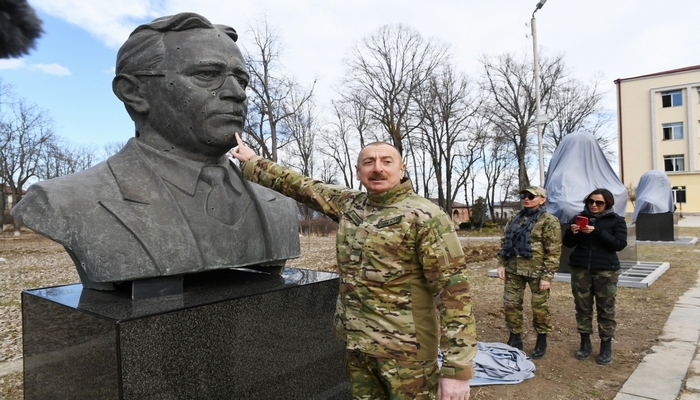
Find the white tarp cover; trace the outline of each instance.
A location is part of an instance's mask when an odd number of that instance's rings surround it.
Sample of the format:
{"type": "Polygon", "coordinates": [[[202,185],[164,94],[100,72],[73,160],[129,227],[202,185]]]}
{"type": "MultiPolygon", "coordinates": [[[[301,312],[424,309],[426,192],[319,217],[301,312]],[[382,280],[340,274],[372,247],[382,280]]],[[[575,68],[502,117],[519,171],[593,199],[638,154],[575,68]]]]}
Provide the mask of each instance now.
{"type": "Polygon", "coordinates": [[[670,181],[664,171],[651,170],[641,176],[636,192],[636,199],[633,217],[633,222],[636,220],[639,213],[655,214],[673,212],[674,210],[673,195],[670,181]]]}
{"type": "Polygon", "coordinates": [[[598,188],[604,188],[611,191],[615,200],[614,211],[621,216],[625,215],[627,199],[627,190],[605,157],[604,153],[591,133],[583,131],[579,131],[566,135],[555,151],[550,162],[545,182],[545,188],[548,192],[547,211],[558,217],[562,223],[568,223],[572,221],[575,215],[581,212],[584,207],[583,201],[586,195],[598,188]]]}

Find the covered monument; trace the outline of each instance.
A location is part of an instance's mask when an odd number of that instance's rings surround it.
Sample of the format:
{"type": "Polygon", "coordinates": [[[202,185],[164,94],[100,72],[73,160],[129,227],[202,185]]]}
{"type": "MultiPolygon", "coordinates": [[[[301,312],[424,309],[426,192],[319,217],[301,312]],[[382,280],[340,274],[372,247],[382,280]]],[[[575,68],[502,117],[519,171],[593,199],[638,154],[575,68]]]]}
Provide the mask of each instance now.
{"type": "MultiPolygon", "coordinates": [[[[583,131],[567,134],[555,151],[550,162],[545,182],[545,187],[548,193],[547,210],[561,220],[563,230],[568,228],[575,216],[583,210],[584,206],[583,200],[589,193],[598,188],[604,188],[610,190],[615,197],[614,211],[618,214],[624,216],[627,202],[627,190],[611,166],[597,142],[593,134],[583,131]]],[[[636,250],[633,240],[628,240],[628,246],[620,255],[620,260],[636,260],[636,250]]],[[[571,252],[564,248],[562,253],[559,272],[570,272],[568,265],[568,258],[571,252]]]]}
{"type": "Polygon", "coordinates": [[[600,188],[608,189],[613,193],[615,200],[614,211],[618,214],[624,216],[627,202],[627,190],[608,161],[593,134],[583,131],[579,131],[566,135],[554,153],[550,162],[545,182],[545,187],[548,192],[548,211],[559,218],[562,223],[568,223],[583,209],[585,196],[595,189],[600,188]]]}
{"type": "Polygon", "coordinates": [[[673,195],[670,181],[667,176],[663,171],[651,170],[641,176],[636,192],[636,198],[635,207],[633,215],[633,221],[636,225],[637,240],[654,241],[674,241],[677,237],[674,227],[674,207],[673,195]]]}

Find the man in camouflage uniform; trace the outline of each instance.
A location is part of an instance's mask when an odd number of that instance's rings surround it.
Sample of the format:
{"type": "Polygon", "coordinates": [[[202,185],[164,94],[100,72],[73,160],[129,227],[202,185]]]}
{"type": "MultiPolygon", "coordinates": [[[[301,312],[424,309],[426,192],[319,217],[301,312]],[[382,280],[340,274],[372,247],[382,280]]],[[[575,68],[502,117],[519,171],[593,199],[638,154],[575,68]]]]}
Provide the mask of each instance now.
{"type": "Polygon", "coordinates": [[[337,235],[337,261],[340,272],[340,285],[336,321],[336,334],[346,342],[346,362],[351,381],[354,399],[469,399],[469,379],[473,377],[472,359],[476,354],[476,334],[464,254],[451,221],[437,206],[414,193],[407,178],[403,178],[405,166],[397,149],[387,143],[379,142],[366,146],[358,155],[357,174],[367,192],[323,184],[255,155],[236,134],[239,146],[230,153],[243,163],[243,174],[245,178],[278,191],[327,215],[339,223],[337,235]],[[437,364],[438,348],[442,349],[444,358],[441,370],[437,364]]]}
{"type": "Polygon", "coordinates": [[[536,345],[531,355],[533,359],[542,358],[546,353],[547,345],[546,336],[552,329],[550,314],[548,304],[551,282],[558,267],[561,251],[561,230],[559,220],[554,216],[546,212],[545,204],[547,193],[545,189],[534,185],[520,192],[524,209],[512,218],[506,229],[498,259],[498,277],[505,281],[504,294],[504,309],[506,325],[510,333],[508,344],[521,350],[523,349],[521,334],[523,330],[523,301],[526,285],[530,286],[534,328],[538,335],[536,345]]]}

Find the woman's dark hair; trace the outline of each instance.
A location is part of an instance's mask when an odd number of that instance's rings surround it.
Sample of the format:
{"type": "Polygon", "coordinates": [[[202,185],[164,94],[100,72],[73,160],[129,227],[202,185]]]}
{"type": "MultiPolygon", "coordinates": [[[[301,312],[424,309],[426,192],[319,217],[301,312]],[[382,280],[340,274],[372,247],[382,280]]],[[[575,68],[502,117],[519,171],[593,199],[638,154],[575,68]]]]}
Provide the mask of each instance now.
{"type": "Polygon", "coordinates": [[[583,202],[587,207],[587,202],[590,197],[597,194],[602,195],[605,201],[606,205],[605,210],[612,208],[615,202],[613,194],[607,189],[599,188],[594,190],[589,194],[585,198],[583,202]]]}

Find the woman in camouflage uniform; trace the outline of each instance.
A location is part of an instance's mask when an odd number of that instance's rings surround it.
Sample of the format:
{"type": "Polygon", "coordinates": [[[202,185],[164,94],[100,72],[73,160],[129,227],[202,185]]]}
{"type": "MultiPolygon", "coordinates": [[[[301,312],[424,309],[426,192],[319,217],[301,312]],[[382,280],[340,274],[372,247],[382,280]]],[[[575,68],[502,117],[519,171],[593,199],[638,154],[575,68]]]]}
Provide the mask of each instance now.
{"type": "Polygon", "coordinates": [[[523,329],[523,300],[526,286],[530,285],[534,329],[538,334],[536,344],[530,357],[537,359],[544,357],[547,347],[547,333],[552,331],[551,319],[548,304],[551,282],[558,267],[561,250],[561,230],[559,220],[547,212],[545,205],[547,194],[546,190],[537,186],[532,186],[520,192],[523,203],[523,210],[513,217],[506,228],[499,256],[498,276],[504,281],[504,309],[506,325],[510,332],[508,345],[523,350],[523,345],[521,336],[523,329]]]}
{"type": "Polygon", "coordinates": [[[578,215],[588,218],[588,223],[583,228],[573,222],[564,235],[563,244],[568,247],[575,247],[570,256],[569,263],[571,270],[571,285],[574,298],[576,313],[577,329],[581,336],[581,346],[575,357],[581,360],[589,359],[592,349],[590,337],[592,330],[593,304],[595,300],[597,314],[598,332],[601,340],[600,351],[596,363],[606,365],[612,362],[611,342],[616,330],[615,311],[615,301],[620,264],[616,253],[627,246],[627,228],[624,218],[613,212],[614,196],[608,189],[596,189],[586,197],[584,211],[578,215]]]}

